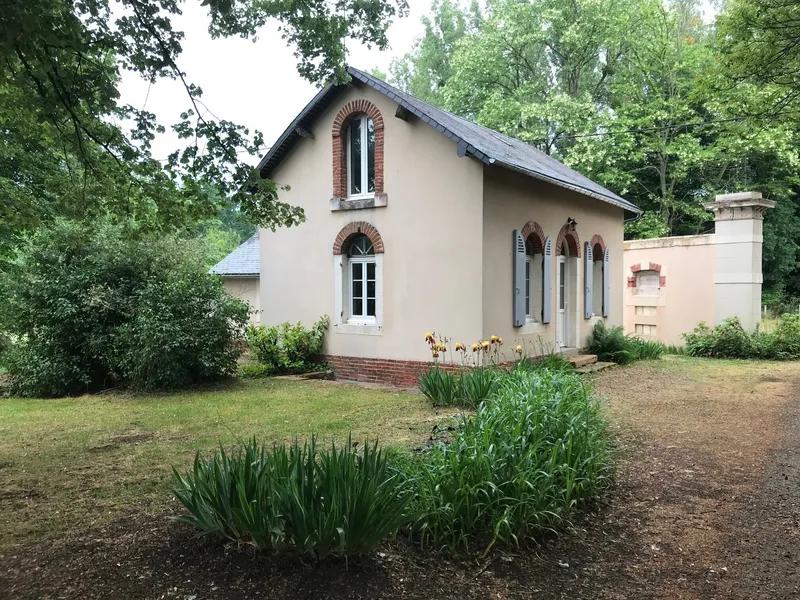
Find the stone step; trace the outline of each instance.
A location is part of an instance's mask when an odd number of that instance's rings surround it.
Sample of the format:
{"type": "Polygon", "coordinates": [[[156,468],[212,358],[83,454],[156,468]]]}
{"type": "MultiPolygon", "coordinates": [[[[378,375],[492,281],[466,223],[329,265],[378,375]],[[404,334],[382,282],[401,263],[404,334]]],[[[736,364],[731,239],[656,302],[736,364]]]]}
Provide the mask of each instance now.
{"type": "Polygon", "coordinates": [[[569,357],[568,360],[576,369],[579,368],[596,363],[597,361],[597,356],[590,354],[580,354],[569,357]]]}
{"type": "Polygon", "coordinates": [[[587,373],[591,373],[604,370],[611,367],[616,366],[616,363],[610,362],[595,362],[576,369],[575,368],[575,372],[584,374],[587,373]]]}

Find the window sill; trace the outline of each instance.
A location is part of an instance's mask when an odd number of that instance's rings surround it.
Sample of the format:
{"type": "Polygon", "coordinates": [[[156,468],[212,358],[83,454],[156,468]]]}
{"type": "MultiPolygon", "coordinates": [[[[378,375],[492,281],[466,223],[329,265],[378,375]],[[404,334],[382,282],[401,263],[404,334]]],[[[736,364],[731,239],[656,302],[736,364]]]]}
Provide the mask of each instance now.
{"type": "Polygon", "coordinates": [[[523,335],[540,334],[546,332],[546,325],[542,323],[533,321],[530,321],[518,329],[518,335],[523,335]]]}
{"type": "Polygon", "coordinates": [[[355,324],[343,323],[334,325],[334,332],[336,333],[354,335],[370,335],[377,336],[383,334],[382,326],[374,324],[370,325],[364,324],[355,324]]]}
{"type": "Polygon", "coordinates": [[[329,204],[331,212],[342,211],[367,209],[387,206],[388,202],[387,194],[377,194],[372,197],[347,199],[349,198],[331,198],[329,204]]]}

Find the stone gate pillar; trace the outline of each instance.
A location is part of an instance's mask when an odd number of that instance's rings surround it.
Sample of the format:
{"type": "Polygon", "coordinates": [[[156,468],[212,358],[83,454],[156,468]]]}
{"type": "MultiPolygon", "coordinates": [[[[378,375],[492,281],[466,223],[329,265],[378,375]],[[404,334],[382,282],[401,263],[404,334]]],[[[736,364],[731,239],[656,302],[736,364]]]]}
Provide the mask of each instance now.
{"type": "Polygon", "coordinates": [[[703,206],[715,214],[715,233],[714,237],[715,255],[715,318],[717,325],[727,317],[738,316],[745,329],[752,330],[760,323],[760,315],[762,280],[763,212],[775,206],[775,201],[763,199],[761,192],[743,192],[717,195],[715,201],[703,206]]]}

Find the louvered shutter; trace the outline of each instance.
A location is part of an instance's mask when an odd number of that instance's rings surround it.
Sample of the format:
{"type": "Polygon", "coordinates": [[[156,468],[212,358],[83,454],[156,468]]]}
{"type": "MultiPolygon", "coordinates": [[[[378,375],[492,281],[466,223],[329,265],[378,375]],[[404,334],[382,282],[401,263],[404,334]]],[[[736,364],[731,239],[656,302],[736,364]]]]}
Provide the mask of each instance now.
{"type": "Polygon", "coordinates": [[[603,294],[602,309],[604,317],[608,317],[610,313],[610,248],[606,248],[604,253],[603,262],[603,294]]]}
{"type": "Polygon", "coordinates": [[[518,327],[524,325],[526,320],[525,309],[525,272],[526,262],[525,241],[519,230],[514,230],[512,238],[513,242],[513,247],[512,251],[513,259],[513,326],[518,327]]]}
{"type": "Polygon", "coordinates": [[[590,319],[593,314],[593,254],[591,246],[587,241],[584,245],[584,282],[585,286],[584,291],[584,315],[585,319],[590,319]]]}
{"type": "Polygon", "coordinates": [[[543,267],[542,271],[543,283],[542,319],[542,323],[551,323],[552,304],[553,278],[552,240],[551,237],[547,237],[544,243],[543,262],[543,267]]]}

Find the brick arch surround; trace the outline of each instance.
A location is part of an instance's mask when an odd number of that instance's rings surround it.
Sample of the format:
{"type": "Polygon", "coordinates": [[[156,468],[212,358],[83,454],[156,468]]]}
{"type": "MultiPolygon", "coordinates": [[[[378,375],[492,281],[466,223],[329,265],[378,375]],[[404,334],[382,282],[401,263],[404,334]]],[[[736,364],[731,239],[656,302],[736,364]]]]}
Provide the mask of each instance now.
{"type": "Polygon", "coordinates": [[[545,238],[543,230],[539,224],[534,221],[528,221],[520,232],[526,244],[526,249],[530,250],[532,254],[542,254],[543,252],[545,238]]]}
{"type": "Polygon", "coordinates": [[[334,121],[332,132],[333,180],[333,197],[343,199],[347,197],[347,129],[352,118],[365,113],[373,122],[375,141],[375,196],[384,195],[384,122],[382,116],[376,106],[367,100],[359,99],[347,103],[338,113],[334,121]]]}
{"type": "Polygon", "coordinates": [[[554,250],[554,253],[558,256],[563,242],[566,241],[570,251],[570,257],[575,257],[580,258],[582,254],[580,240],[577,231],[571,229],[569,224],[564,224],[558,234],[554,250]]]}
{"type": "Polygon", "coordinates": [[[601,235],[596,234],[592,236],[590,243],[593,253],[593,261],[602,261],[604,257],[606,246],[601,235]]]}
{"type": "Polygon", "coordinates": [[[367,222],[359,221],[348,224],[342,228],[336,237],[333,247],[333,255],[341,255],[346,251],[349,240],[360,234],[366,235],[372,242],[375,254],[384,253],[384,247],[382,239],[376,228],[367,222]]]}

